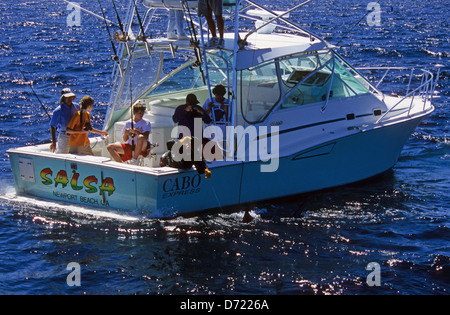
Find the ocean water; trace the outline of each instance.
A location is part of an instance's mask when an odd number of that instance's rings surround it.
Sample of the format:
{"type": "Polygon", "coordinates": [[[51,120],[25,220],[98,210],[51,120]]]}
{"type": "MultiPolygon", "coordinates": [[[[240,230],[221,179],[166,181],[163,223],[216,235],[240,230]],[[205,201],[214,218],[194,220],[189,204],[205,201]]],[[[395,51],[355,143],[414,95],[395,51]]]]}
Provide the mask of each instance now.
{"type": "MultiPolygon", "coordinates": [[[[441,73],[434,101],[436,110],[418,126],[408,141],[396,166],[389,172],[366,182],[257,205],[251,211],[253,221],[243,224],[244,212],[238,210],[225,212],[217,211],[186,218],[181,217],[170,220],[141,220],[130,217],[102,217],[88,209],[15,196],[12,174],[6,150],[12,147],[44,143],[50,139],[48,118],[30,89],[30,83],[49,111],[55,108],[60,90],[67,85],[79,95],[93,95],[98,103],[94,113],[95,126],[101,127],[109,98],[112,63],[108,57],[112,54],[104,23],[100,20],[82,12],[81,27],[67,27],[67,4],[57,0],[2,0],[0,4],[0,125],[0,294],[251,294],[255,295],[342,294],[449,294],[450,290],[450,155],[448,98],[449,94],[449,12],[445,1],[380,0],[381,26],[369,26],[364,18],[355,26],[366,12],[368,1],[345,0],[315,1],[291,14],[291,18],[334,44],[340,43],[339,51],[355,66],[399,66],[431,68],[441,64],[441,73]],[[80,285],[69,286],[72,268],[66,269],[72,261],[80,266],[80,285]],[[379,280],[379,285],[369,286],[368,280],[379,280]],[[376,262],[378,269],[367,268],[376,262]],[[371,273],[378,270],[379,279],[371,273]]],[[[403,88],[394,81],[403,78],[392,74],[381,88],[400,93],[403,88]]],[[[164,14],[155,16],[154,35],[165,30],[164,14]]],[[[77,0],[84,7],[99,14],[98,2],[77,0]]],[[[111,2],[104,0],[103,4],[108,18],[116,20],[111,2]]],[[[271,7],[278,10],[290,8],[291,2],[283,0],[271,7]]],[[[125,1],[116,1],[120,8],[125,1]]]]}

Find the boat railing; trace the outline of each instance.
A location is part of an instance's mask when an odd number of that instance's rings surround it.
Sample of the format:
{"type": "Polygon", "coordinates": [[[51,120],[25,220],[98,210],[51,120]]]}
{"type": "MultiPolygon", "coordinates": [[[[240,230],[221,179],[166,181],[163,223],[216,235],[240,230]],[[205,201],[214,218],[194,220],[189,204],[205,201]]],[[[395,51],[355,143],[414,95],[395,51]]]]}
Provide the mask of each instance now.
{"type": "MultiPolygon", "coordinates": [[[[387,120],[390,115],[391,114],[398,109],[399,105],[403,103],[407,99],[410,101],[409,106],[401,109],[406,109],[401,113],[407,112],[407,117],[410,117],[414,113],[413,110],[419,104],[423,104],[420,112],[422,112],[432,108],[432,100],[440,72],[440,67],[437,71],[436,76],[429,70],[412,68],[409,77],[405,95],[400,98],[393,106],[389,106],[389,109],[374,123],[377,124],[387,120]],[[420,83],[417,87],[413,88],[413,78],[419,78],[420,83]]],[[[399,67],[364,67],[362,68],[354,68],[359,71],[364,70],[374,71],[379,70],[385,70],[384,74],[378,82],[373,86],[377,89],[391,70],[406,70],[409,68],[399,67]]],[[[385,99],[383,94],[383,100],[385,99]]]]}

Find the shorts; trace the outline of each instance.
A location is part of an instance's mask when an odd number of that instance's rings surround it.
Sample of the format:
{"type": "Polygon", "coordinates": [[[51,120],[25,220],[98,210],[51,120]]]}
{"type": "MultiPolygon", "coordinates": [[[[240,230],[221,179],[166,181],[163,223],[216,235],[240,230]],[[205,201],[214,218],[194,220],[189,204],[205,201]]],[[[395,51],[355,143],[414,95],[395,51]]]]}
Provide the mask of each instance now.
{"type": "Polygon", "coordinates": [[[69,146],[69,142],[70,136],[65,133],[59,133],[58,136],[57,140],[57,144],[56,153],[61,154],[68,154],[69,152],[70,147],[69,146]]]}
{"type": "MultiPolygon", "coordinates": [[[[133,158],[133,154],[132,147],[130,144],[126,143],[121,143],[122,147],[124,151],[124,154],[121,155],[121,158],[124,162],[132,159],[133,158]]],[[[147,149],[139,154],[143,156],[143,157],[147,157],[150,152],[150,144],[151,143],[147,142],[147,149]]]]}
{"type": "Polygon", "coordinates": [[[221,16],[222,14],[223,1],[221,0],[199,0],[198,5],[198,15],[201,16],[205,17],[211,15],[213,11],[215,16],[221,16]]]}
{"type": "Polygon", "coordinates": [[[70,146],[69,154],[70,153],[75,154],[92,155],[93,155],[93,152],[89,144],[85,146],[70,146]]]}

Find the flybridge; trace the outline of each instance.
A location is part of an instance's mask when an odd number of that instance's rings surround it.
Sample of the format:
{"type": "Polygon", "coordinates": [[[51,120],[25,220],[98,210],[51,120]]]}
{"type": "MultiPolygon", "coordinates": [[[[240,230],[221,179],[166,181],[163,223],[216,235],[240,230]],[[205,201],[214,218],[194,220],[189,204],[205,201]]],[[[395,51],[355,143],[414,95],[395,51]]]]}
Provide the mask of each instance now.
{"type": "MultiPolygon", "coordinates": [[[[143,3],[145,7],[152,8],[177,9],[183,9],[183,5],[186,6],[186,4],[190,8],[197,8],[198,4],[198,0],[143,0],[143,3]]],[[[236,1],[234,0],[223,0],[223,4],[224,6],[228,6],[235,5],[236,1]]]]}
{"type": "Polygon", "coordinates": [[[174,9],[179,9],[179,10],[183,9],[183,5],[188,5],[190,9],[191,8],[197,8],[198,4],[198,0],[143,0],[143,3],[145,7],[152,8],[174,9]]]}

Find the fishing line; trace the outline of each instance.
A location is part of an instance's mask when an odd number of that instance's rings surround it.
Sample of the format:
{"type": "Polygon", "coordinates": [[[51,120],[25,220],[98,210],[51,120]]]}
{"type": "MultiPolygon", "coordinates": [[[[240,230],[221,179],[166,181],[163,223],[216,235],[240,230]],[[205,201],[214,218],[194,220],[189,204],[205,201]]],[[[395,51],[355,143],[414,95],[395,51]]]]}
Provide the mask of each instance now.
{"type": "MultiPolygon", "coordinates": [[[[357,23],[353,25],[351,29],[340,39],[336,45],[336,46],[339,45],[340,42],[347,37],[348,34],[363,20],[368,14],[372,12],[368,10],[364,15],[357,23]]],[[[375,3],[377,4],[382,0],[379,0],[375,3]]]]}
{"type": "Polygon", "coordinates": [[[221,211],[223,212],[223,209],[218,197],[213,183],[211,183],[210,186],[212,190],[216,200],[218,204],[221,211]]]}
{"type": "MultiPolygon", "coordinates": [[[[36,98],[39,102],[41,106],[44,110],[49,119],[50,121],[51,119],[51,117],[48,112],[46,108],[43,104],[42,102],[35,91],[32,86],[32,82],[34,81],[28,81],[24,73],[21,69],[19,65],[16,65],[23,78],[25,81],[26,82],[31,82],[29,86],[32,91],[32,92],[36,98]]],[[[13,47],[11,43],[11,36],[9,39],[9,46],[13,49],[11,50],[16,51],[16,47],[12,48],[13,47]]],[[[20,52],[24,53],[21,51],[20,51],[20,52]]]]}
{"type": "Polygon", "coordinates": [[[130,69],[130,76],[129,78],[130,82],[129,87],[130,85],[130,106],[131,124],[131,129],[132,147],[132,153],[134,157],[135,145],[134,137],[135,137],[133,130],[134,130],[134,114],[133,110],[134,110],[133,106],[132,91],[132,74],[131,76],[132,68],[131,64],[132,62],[132,55],[130,55],[129,65],[130,69]]]}

